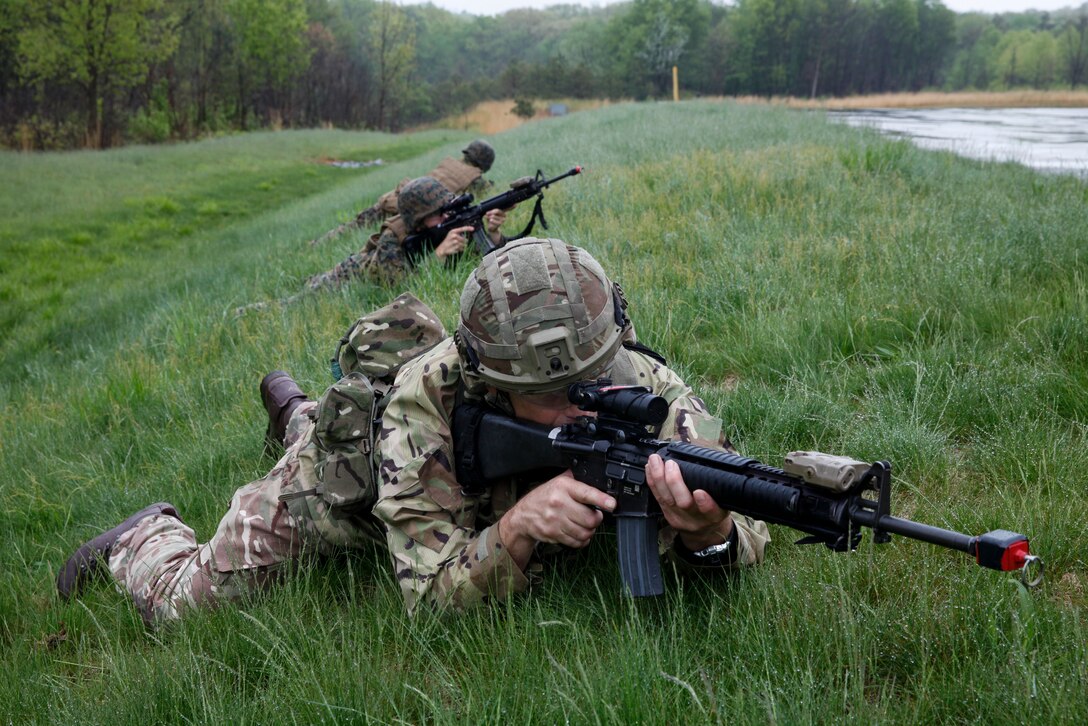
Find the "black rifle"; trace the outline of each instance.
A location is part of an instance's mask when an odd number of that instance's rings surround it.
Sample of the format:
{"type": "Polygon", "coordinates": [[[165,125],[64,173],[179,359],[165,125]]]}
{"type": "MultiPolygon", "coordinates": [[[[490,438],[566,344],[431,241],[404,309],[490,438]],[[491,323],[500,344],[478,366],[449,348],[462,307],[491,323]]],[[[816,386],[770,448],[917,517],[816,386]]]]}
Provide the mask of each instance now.
{"type": "Polygon", "coordinates": [[[538,218],[543,229],[548,229],[542,206],[544,189],[565,178],[582,173],[582,167],[576,166],[565,173],[550,179],[545,179],[542,171],[538,170],[535,177],[524,177],[512,183],[510,190],[473,205],[474,198],[472,194],[461,194],[435,212],[449,216],[438,225],[406,237],[402,245],[406,257],[413,266],[425,255],[437,247],[451,230],[470,226],[474,227],[473,235],[482,255],[496,248],[486,233],[482,231],[484,214],[492,210],[506,210],[533,197],[537,197],[532,215],[526,227],[516,236],[508,239],[519,239],[531,233],[538,218]]]}
{"type": "Polygon", "coordinates": [[[837,552],[855,549],[861,541],[861,527],[872,528],[874,542],[885,543],[895,534],[968,553],[983,567],[1005,571],[1020,569],[1023,581],[1032,587],[1042,580],[1043,562],[1029,553],[1027,537],[1000,529],[975,537],[889,515],[891,466],[883,461],[871,464],[810,452],[795,452],[786,459],[793,473],[716,449],[652,438],[647,427],[660,425],[668,416],[668,402],[645,387],[611,386],[608,379],[571,385],[568,400],[597,415],[552,429],[473,404],[463,403],[454,410],[456,476],[468,495],[479,495],[492,483],[515,475],[556,473],[570,467],[576,479],[614,496],[620,572],[628,592],[636,597],[663,593],[657,542],[660,509],[645,480],[645,464],[652,453],[677,463],[690,490],[705,489],[721,508],[807,533],[797,544],[823,543],[837,552]],[[868,489],[878,492],[876,501],[862,497],[868,489]],[[1034,579],[1028,580],[1031,568],[1037,568],[1034,579]]]}

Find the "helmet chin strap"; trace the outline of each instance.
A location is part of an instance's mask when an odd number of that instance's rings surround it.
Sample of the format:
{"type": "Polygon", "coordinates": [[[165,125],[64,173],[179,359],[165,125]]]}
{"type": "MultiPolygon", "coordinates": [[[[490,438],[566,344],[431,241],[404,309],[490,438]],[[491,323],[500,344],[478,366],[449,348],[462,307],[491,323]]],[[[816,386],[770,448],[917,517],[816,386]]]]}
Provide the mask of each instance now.
{"type": "Polygon", "coordinates": [[[454,342],[460,354],[462,365],[466,370],[475,373],[479,371],[480,365],[480,361],[479,356],[473,347],[466,342],[458,329],[454,334],[454,342]]]}
{"type": "Polygon", "coordinates": [[[626,312],[628,304],[619,284],[613,281],[612,284],[612,292],[614,308],[613,312],[615,322],[620,328],[624,328],[629,322],[626,312]]]}

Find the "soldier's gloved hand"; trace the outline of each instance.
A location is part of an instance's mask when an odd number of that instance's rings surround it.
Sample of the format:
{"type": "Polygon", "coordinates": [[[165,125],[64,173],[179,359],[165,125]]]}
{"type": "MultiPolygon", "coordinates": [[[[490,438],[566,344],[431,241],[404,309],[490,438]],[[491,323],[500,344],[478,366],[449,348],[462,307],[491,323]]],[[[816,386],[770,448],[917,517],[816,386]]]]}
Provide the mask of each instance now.
{"type": "Polygon", "coordinates": [[[537,542],[557,543],[574,548],[586,547],[603,518],[603,510],[612,511],[617,504],[614,498],[595,488],[573,478],[572,471],[568,470],[535,488],[519,500],[502,518],[498,524],[500,538],[520,567],[525,567],[537,542]]]}
{"type": "Polygon", "coordinates": [[[724,543],[731,533],[734,525],[730,513],[720,507],[705,490],[690,491],[684,481],[682,473],[675,461],[665,461],[656,453],[648,458],[646,466],[646,478],[668,524],[676,530],[684,546],[690,551],[698,551],[710,546],[724,543]]]}
{"type": "Polygon", "coordinates": [[[473,230],[473,226],[466,226],[450,230],[443,240],[435,249],[435,254],[437,258],[441,260],[450,255],[460,253],[465,249],[467,237],[473,230]]]}

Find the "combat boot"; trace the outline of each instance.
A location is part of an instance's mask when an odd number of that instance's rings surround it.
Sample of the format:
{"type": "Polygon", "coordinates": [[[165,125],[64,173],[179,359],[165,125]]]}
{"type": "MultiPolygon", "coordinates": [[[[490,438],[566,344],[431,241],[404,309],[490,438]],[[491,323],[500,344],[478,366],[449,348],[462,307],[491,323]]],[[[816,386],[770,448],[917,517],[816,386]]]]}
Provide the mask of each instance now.
{"type": "Polygon", "coordinates": [[[173,504],[162,502],[150,506],[134,514],[115,527],[99,535],[80,546],[65,563],[58,574],[56,582],[58,593],[63,600],[78,596],[87,584],[101,575],[104,571],[113,548],[121,536],[132,529],[142,520],[161,513],[182,520],[173,504]]]}
{"type": "Polygon", "coordinates": [[[287,426],[292,414],[299,405],[310,400],[290,375],[283,371],[276,370],[266,375],[262,380],[260,386],[261,398],[269,417],[269,421],[265,439],[265,452],[276,457],[283,449],[287,426]]]}

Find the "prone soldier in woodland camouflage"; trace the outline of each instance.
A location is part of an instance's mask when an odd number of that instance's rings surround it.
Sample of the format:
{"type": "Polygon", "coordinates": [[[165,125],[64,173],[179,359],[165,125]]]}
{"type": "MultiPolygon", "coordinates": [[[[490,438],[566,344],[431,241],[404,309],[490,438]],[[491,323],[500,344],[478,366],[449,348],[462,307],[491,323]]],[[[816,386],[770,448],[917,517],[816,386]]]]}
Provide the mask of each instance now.
{"type": "MultiPolygon", "coordinates": [[[[559,241],[525,238],[487,255],[464,286],[457,335],[447,337],[432,312],[407,293],[383,310],[360,320],[349,335],[362,337],[338,361],[351,370],[317,402],[310,401],[285,372],[273,372],[261,383],[271,433],[287,450],[268,476],[239,489],[211,541],[200,546],[173,506],[160,502],[81,546],[61,570],[56,584],[62,597],[75,596],[94,575],[106,572],[133,598],[148,623],[180,617],[188,609],[236,598],[275,579],[286,565],[308,555],[384,540],[409,613],[423,607],[459,609],[526,590],[547,564],[548,551],[585,548],[616,502],[607,494],[572,478],[570,470],[542,481],[511,480],[479,493],[465,493],[454,472],[453,412],[459,401],[484,402],[519,419],[555,426],[585,414],[565,399],[568,384],[606,374],[618,385],[646,385],[669,402],[669,415],[658,436],[729,448],[718,421],[688,387],[653,354],[634,343],[622,293],[587,252],[559,241]],[[373,440],[366,436],[371,408],[360,419],[350,401],[363,379],[388,388],[388,375],[397,367],[395,383],[380,400],[385,407],[373,440]],[[378,363],[383,356],[398,363],[384,368],[378,363]]],[[[769,537],[765,524],[721,510],[705,492],[689,491],[677,466],[654,455],[646,466],[646,477],[664,515],[658,542],[681,570],[710,573],[761,562],[769,537]]]]}
{"type": "MultiPolygon", "coordinates": [[[[379,233],[372,236],[363,249],[351,255],[328,271],[311,276],[306,283],[308,289],[334,288],[363,275],[387,285],[394,285],[400,282],[407,272],[410,264],[402,246],[405,238],[410,234],[440,224],[444,218],[438,211],[454,199],[454,195],[439,181],[431,177],[421,177],[410,181],[401,188],[397,201],[398,215],[386,220],[379,233]]],[[[474,229],[470,226],[453,229],[433,252],[440,261],[465,249],[467,237],[474,229]]],[[[504,243],[500,229],[506,218],[505,210],[493,210],[485,216],[486,229],[478,232],[489,236],[496,247],[504,243]]]]}
{"type": "MultiPolygon", "coordinates": [[[[439,210],[455,198],[440,182],[430,177],[421,177],[404,184],[397,199],[398,215],[387,220],[379,232],[371,236],[364,248],[348,257],[329,270],[313,275],[306,280],[304,291],[281,299],[278,304],[288,304],[296,301],[308,293],[323,289],[337,288],[358,278],[364,278],[389,286],[398,285],[407,274],[412,263],[402,245],[408,235],[439,225],[447,218],[439,210]]],[[[484,217],[484,229],[475,229],[471,226],[458,227],[450,230],[433,251],[435,257],[441,261],[465,250],[469,233],[487,236],[491,246],[500,246],[507,241],[500,231],[506,219],[506,210],[491,210],[484,217]]],[[[235,315],[266,308],[270,303],[261,301],[241,306],[235,309],[235,315]]]]}
{"type": "MultiPolygon", "coordinates": [[[[495,150],[484,140],[471,141],[463,151],[461,160],[446,156],[427,176],[435,179],[454,195],[470,193],[479,198],[493,183],[483,176],[489,171],[495,160],[495,150]]],[[[309,243],[315,245],[334,240],[352,230],[369,227],[381,223],[398,213],[398,199],[403,187],[411,180],[405,179],[400,182],[395,189],[385,193],[371,206],[363,210],[350,222],[340,225],[309,243]]]]}

